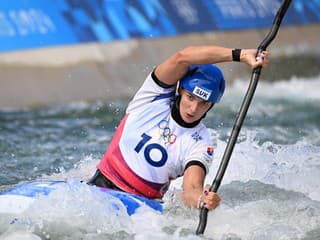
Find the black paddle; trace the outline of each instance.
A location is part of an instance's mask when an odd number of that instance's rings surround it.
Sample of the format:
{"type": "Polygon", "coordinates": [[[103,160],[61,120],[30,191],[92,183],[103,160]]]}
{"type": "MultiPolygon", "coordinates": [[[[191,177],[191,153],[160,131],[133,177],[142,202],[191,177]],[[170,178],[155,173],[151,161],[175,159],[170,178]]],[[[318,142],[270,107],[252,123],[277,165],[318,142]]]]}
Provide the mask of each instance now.
{"type": "MultiPolygon", "coordinates": [[[[226,148],[218,170],[215,178],[210,188],[210,191],[217,192],[222,180],[229,162],[231,155],[244,120],[246,116],[247,112],[255,91],[260,75],[262,67],[258,67],[253,69],[250,83],[236,120],[234,124],[232,132],[226,148]]],[[[283,18],[292,0],[284,0],[275,17],[273,23],[272,27],[268,34],[258,47],[257,56],[263,51],[265,51],[269,45],[275,37],[277,33],[283,18]]],[[[204,233],[206,227],[207,221],[208,210],[205,208],[201,208],[200,213],[198,226],[196,232],[197,235],[204,233]]]]}

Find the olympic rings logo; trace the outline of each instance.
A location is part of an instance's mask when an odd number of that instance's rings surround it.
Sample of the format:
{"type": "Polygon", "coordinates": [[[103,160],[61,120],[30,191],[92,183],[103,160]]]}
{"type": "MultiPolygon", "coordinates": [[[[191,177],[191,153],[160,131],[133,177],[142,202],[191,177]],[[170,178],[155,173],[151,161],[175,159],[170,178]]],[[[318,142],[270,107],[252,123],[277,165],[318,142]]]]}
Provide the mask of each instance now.
{"type": "Polygon", "coordinates": [[[173,133],[171,133],[171,129],[168,126],[168,121],[166,120],[161,120],[158,125],[159,129],[159,135],[163,138],[166,145],[169,144],[174,144],[176,140],[177,136],[173,133]]]}

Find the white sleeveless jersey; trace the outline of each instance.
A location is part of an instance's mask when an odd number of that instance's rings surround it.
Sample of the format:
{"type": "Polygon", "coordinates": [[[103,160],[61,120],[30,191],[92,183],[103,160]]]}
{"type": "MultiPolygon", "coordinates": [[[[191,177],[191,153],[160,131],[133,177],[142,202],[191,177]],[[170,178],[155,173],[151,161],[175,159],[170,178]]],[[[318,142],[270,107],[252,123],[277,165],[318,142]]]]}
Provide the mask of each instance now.
{"type": "Polygon", "coordinates": [[[201,163],[206,169],[207,173],[213,157],[213,150],[208,131],[206,127],[200,122],[195,128],[186,128],[181,126],[175,122],[171,115],[171,105],[175,95],[175,87],[167,89],[159,86],[152,78],[150,74],[127,108],[126,115],[118,127],[116,132],[103,158],[97,167],[105,176],[119,187],[125,191],[142,195],[151,198],[161,198],[166,191],[169,185],[171,180],[183,175],[185,168],[191,161],[201,163]]]}

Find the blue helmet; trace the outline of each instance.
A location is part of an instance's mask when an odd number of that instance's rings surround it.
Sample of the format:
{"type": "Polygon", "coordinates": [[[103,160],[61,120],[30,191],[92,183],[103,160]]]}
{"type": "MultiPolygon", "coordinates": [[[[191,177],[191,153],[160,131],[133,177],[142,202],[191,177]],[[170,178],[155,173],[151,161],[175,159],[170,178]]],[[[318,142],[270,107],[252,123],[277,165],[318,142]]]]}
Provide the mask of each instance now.
{"type": "Polygon", "coordinates": [[[189,92],[202,99],[214,103],[218,103],[222,96],[224,92],[225,88],[225,80],[222,72],[217,66],[213,65],[191,65],[187,73],[180,81],[180,86],[189,92]]]}

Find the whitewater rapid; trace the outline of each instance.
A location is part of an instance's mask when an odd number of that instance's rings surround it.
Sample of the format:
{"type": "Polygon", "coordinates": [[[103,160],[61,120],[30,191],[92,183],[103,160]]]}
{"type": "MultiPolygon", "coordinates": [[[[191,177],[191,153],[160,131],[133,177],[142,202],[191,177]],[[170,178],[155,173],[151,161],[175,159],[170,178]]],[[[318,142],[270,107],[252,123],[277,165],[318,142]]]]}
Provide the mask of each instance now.
{"type": "MultiPolygon", "coordinates": [[[[264,240],[285,239],[301,239],[316,240],[320,238],[320,106],[320,77],[306,79],[293,77],[290,81],[260,82],[237,142],[219,192],[222,198],[222,204],[209,214],[207,227],[204,236],[194,235],[198,222],[198,210],[185,208],[180,198],[182,179],[174,180],[164,199],[165,212],[161,214],[144,207],[131,217],[122,212],[116,217],[104,201],[90,194],[85,186],[80,185],[77,192],[59,191],[52,196],[40,198],[37,207],[27,211],[13,224],[9,221],[13,216],[0,216],[0,239],[102,239],[222,239],[264,240]]],[[[1,172],[1,190],[23,181],[47,179],[56,180],[86,180],[91,177],[124,111],[125,103],[118,102],[108,103],[75,103],[65,106],[58,106],[34,110],[29,109],[5,111],[0,111],[1,119],[1,149],[3,153],[0,159],[1,172]]],[[[214,178],[221,159],[237,113],[248,85],[248,81],[238,80],[232,86],[228,86],[223,100],[208,115],[205,122],[210,129],[215,147],[215,158],[205,182],[210,185],[214,178]]]]}

